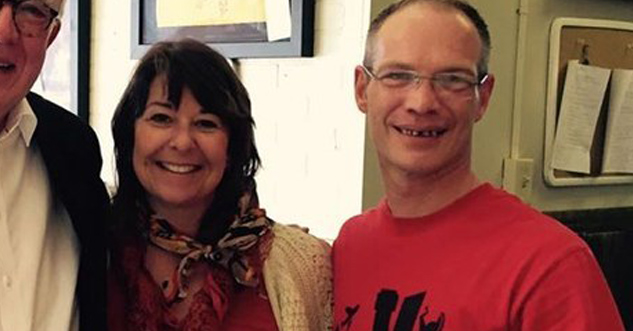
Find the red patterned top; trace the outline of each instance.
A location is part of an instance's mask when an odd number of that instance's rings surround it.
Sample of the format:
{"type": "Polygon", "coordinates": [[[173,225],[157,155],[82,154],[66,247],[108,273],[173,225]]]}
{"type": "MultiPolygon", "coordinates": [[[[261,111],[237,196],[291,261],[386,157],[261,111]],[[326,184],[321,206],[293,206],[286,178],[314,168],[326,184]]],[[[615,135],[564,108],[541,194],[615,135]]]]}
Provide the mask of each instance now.
{"type": "Polygon", "coordinates": [[[228,274],[219,268],[213,268],[206,278],[203,288],[193,295],[193,300],[185,317],[180,319],[171,313],[161,289],[143,265],[144,257],[144,250],[132,245],[123,249],[120,271],[110,270],[109,277],[108,323],[110,331],[221,331],[274,331],[278,330],[271,307],[267,299],[260,295],[257,288],[240,287],[226,295],[220,288],[230,288],[232,280],[228,274]]]}

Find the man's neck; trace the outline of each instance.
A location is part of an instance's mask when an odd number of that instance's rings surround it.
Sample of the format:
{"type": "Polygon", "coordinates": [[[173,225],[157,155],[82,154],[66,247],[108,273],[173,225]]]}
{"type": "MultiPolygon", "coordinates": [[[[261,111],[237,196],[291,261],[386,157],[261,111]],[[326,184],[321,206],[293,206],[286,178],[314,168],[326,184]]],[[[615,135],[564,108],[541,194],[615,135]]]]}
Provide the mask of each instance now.
{"type": "Polygon", "coordinates": [[[473,172],[469,170],[442,176],[408,175],[404,174],[388,176],[384,179],[385,184],[387,201],[393,215],[397,217],[420,217],[432,214],[440,210],[468,193],[478,186],[480,182],[473,172]]]}
{"type": "MultiPolygon", "coordinates": [[[[20,103],[20,101],[16,102],[11,102],[9,103],[8,101],[4,100],[6,102],[0,102],[0,133],[3,132],[8,129],[7,127],[9,120],[10,115],[14,110],[20,103]]],[[[23,99],[18,99],[21,100],[23,99]]]]}

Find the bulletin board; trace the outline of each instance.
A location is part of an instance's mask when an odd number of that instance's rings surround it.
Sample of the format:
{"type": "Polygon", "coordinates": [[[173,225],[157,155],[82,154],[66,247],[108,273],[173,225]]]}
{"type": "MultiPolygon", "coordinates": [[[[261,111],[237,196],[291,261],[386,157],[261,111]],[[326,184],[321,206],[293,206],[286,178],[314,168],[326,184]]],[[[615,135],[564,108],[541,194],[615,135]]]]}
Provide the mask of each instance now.
{"type": "Polygon", "coordinates": [[[607,116],[608,98],[603,102],[598,121],[591,150],[591,167],[590,174],[583,174],[568,172],[552,168],[551,164],[556,126],[558,117],[568,61],[576,59],[581,61],[586,61],[593,66],[612,69],[633,69],[633,23],[616,21],[574,18],[558,18],[553,21],[550,33],[550,39],[546,109],[545,155],[543,168],[545,180],[548,185],[555,186],[608,185],[633,183],[633,174],[601,174],[601,168],[607,116]]]}

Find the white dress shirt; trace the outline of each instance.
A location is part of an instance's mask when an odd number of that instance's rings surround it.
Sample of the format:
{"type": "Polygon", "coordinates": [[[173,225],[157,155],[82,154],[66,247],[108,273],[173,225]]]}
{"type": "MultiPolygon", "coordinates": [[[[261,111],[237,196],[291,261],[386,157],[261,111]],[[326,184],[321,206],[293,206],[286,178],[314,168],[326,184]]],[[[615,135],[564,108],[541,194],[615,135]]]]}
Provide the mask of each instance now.
{"type": "Polygon", "coordinates": [[[79,244],[66,210],[52,194],[44,162],[39,150],[31,140],[38,121],[26,100],[22,100],[8,116],[6,128],[0,130],[0,331],[71,331],[78,330],[78,314],[75,296],[75,292],[79,262],[79,244]]]}

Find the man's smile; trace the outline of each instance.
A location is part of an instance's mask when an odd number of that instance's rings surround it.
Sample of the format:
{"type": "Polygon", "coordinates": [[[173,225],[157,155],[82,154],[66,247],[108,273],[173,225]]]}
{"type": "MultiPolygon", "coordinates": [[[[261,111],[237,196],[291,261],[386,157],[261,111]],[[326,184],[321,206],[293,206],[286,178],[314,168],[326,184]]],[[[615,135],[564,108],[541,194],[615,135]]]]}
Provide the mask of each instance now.
{"type": "Polygon", "coordinates": [[[421,130],[396,126],[393,127],[400,133],[404,135],[412,137],[431,138],[437,138],[441,136],[449,130],[445,129],[423,129],[421,130]]]}

